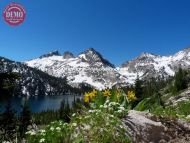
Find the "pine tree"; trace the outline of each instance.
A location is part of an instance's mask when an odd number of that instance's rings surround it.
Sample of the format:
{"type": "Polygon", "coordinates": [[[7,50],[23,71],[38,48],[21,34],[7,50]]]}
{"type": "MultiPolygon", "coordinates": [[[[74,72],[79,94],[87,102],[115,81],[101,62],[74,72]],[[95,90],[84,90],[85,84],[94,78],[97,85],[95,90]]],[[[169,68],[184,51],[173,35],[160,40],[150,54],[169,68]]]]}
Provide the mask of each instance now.
{"type": "Polygon", "coordinates": [[[139,101],[140,99],[141,101],[143,93],[142,82],[139,78],[139,75],[137,75],[137,78],[135,82],[135,95],[139,101]]]}
{"type": "Polygon", "coordinates": [[[133,108],[141,101],[143,97],[143,93],[142,82],[139,78],[139,75],[137,75],[137,79],[135,81],[135,85],[134,89],[136,98],[137,98],[132,104],[132,108],[133,108]]]}
{"type": "Polygon", "coordinates": [[[60,110],[59,108],[59,113],[60,119],[64,120],[65,122],[69,122],[70,120],[70,113],[71,111],[68,100],[67,99],[67,103],[65,105],[65,101],[64,99],[61,103],[60,110]]]}
{"type": "Polygon", "coordinates": [[[5,97],[12,96],[14,91],[15,85],[16,78],[17,79],[19,79],[19,75],[16,73],[10,72],[10,73],[9,72],[5,73],[0,73],[0,95],[3,96],[7,96],[5,97]]]}
{"type": "Polygon", "coordinates": [[[28,104],[27,103],[26,101],[22,106],[22,110],[20,114],[19,123],[20,121],[19,126],[20,137],[24,137],[26,130],[27,132],[27,127],[32,124],[31,121],[31,112],[28,104]]]}
{"type": "Polygon", "coordinates": [[[180,67],[178,71],[175,75],[174,87],[173,92],[175,93],[186,88],[187,88],[187,83],[185,77],[186,74],[185,71],[181,70],[183,69],[181,68],[180,67]]]}
{"type": "Polygon", "coordinates": [[[16,138],[17,130],[17,122],[16,113],[12,108],[12,107],[10,100],[6,106],[5,111],[1,114],[0,119],[0,141],[11,141],[15,139],[16,138]]]}

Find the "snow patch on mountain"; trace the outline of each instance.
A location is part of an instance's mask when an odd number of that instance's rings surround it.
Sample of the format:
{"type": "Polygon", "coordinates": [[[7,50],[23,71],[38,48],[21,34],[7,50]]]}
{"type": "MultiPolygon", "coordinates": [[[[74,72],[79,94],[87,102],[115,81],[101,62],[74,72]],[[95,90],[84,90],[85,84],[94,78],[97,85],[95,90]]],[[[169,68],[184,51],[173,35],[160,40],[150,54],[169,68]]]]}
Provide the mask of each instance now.
{"type": "Polygon", "coordinates": [[[67,77],[68,81],[71,85],[74,84],[85,83],[89,84],[98,89],[108,88],[115,85],[119,84],[123,84],[125,85],[130,84],[134,84],[137,75],[144,80],[154,77],[155,78],[161,77],[162,78],[166,78],[170,76],[174,76],[175,72],[179,67],[186,68],[190,68],[190,48],[180,51],[173,55],[167,56],[162,56],[149,53],[143,53],[139,56],[132,60],[124,63],[119,67],[116,67],[111,63],[107,60],[103,58],[101,54],[94,49],[93,48],[89,48],[75,57],[72,53],[68,52],[62,55],[57,52],[53,54],[45,54],[49,56],[42,56],[39,58],[24,62],[28,66],[39,69],[53,76],[60,77],[67,77]]]}
{"type": "Polygon", "coordinates": [[[108,88],[112,86],[118,82],[120,82],[121,75],[116,71],[113,65],[107,60],[103,58],[101,54],[96,51],[92,48],[90,48],[80,54],[76,57],[65,58],[64,59],[62,55],[54,55],[47,57],[39,58],[24,62],[27,65],[31,67],[39,69],[49,74],[50,75],[58,77],[67,77],[68,81],[71,85],[76,84],[85,83],[89,84],[94,87],[100,89],[108,88]]]}

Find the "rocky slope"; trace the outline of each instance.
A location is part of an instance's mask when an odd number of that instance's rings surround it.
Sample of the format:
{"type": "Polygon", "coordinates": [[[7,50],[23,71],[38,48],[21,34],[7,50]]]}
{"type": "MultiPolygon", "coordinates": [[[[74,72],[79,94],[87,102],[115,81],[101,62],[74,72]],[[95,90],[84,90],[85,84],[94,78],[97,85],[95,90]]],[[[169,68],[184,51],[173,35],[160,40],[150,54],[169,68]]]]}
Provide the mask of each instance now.
{"type": "Polygon", "coordinates": [[[131,137],[133,142],[136,143],[184,143],[189,143],[190,141],[190,123],[184,121],[179,119],[175,119],[159,118],[154,116],[147,112],[141,112],[133,110],[131,110],[127,116],[123,119],[123,122],[128,131],[127,134],[131,137]]]}
{"type": "Polygon", "coordinates": [[[141,55],[134,59],[130,61],[123,63],[119,69],[119,73],[127,77],[128,81],[131,83],[133,83],[137,76],[137,74],[143,79],[145,79],[155,77],[165,77],[172,76],[174,75],[176,70],[180,67],[186,69],[190,68],[190,48],[186,48],[188,49],[185,49],[176,53],[176,54],[169,56],[164,56],[156,55],[148,53],[142,53],[141,55]]]}
{"type": "Polygon", "coordinates": [[[165,78],[171,76],[173,76],[175,72],[179,67],[186,68],[186,69],[190,67],[190,48],[180,51],[173,55],[169,56],[164,56],[156,55],[148,53],[143,53],[136,58],[130,61],[123,63],[120,67],[116,67],[107,60],[103,58],[101,54],[92,48],[90,48],[75,57],[72,53],[66,52],[62,55],[57,51],[44,55],[39,58],[31,60],[25,62],[28,66],[37,68],[53,76],[60,77],[67,77],[70,84],[72,85],[76,85],[80,83],[87,83],[96,88],[100,89],[110,87],[116,85],[120,85],[124,86],[128,84],[133,84],[138,74],[141,79],[146,79],[154,77],[156,78],[158,77],[165,78]]]}
{"type": "Polygon", "coordinates": [[[33,96],[38,95],[38,96],[49,95],[59,95],[63,94],[69,90],[67,89],[73,89],[68,85],[67,84],[65,79],[63,79],[54,77],[47,74],[43,72],[33,68],[27,66],[21,63],[12,61],[2,57],[0,57],[0,73],[9,72],[13,72],[18,73],[20,77],[19,80],[16,81],[15,95],[33,96]]]}
{"type": "Polygon", "coordinates": [[[42,56],[39,58],[25,62],[28,66],[37,68],[51,75],[58,77],[67,77],[68,80],[70,84],[74,86],[80,83],[87,83],[96,88],[101,89],[108,87],[112,87],[112,86],[125,80],[125,78],[120,74],[118,72],[115,68],[113,64],[112,64],[107,60],[103,58],[101,54],[96,51],[92,48],[91,48],[81,53],[76,57],[75,57],[69,52],[64,53],[62,57],[62,55],[53,54],[47,54],[50,56],[42,56]]]}

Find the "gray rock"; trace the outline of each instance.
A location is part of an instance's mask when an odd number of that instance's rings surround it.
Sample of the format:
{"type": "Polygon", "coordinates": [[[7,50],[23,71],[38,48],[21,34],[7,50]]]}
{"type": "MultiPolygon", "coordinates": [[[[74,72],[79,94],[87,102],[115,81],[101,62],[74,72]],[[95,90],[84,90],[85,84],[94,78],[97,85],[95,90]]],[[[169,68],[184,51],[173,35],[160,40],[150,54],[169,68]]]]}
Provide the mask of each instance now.
{"type": "Polygon", "coordinates": [[[127,134],[131,137],[133,142],[136,143],[183,143],[181,142],[186,141],[190,142],[190,137],[189,139],[190,133],[190,124],[186,122],[180,120],[176,120],[162,119],[155,117],[149,113],[145,112],[142,112],[131,110],[127,116],[123,119],[123,122],[128,131],[127,134]]]}

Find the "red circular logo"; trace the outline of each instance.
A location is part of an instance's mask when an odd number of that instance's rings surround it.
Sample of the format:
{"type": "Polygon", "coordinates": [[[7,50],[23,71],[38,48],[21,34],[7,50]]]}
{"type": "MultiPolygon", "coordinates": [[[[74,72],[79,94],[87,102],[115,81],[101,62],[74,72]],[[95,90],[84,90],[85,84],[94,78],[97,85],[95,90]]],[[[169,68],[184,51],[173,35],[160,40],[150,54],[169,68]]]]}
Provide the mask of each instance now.
{"type": "Polygon", "coordinates": [[[4,12],[3,10],[3,15],[4,19],[8,24],[12,26],[16,26],[20,24],[24,21],[26,14],[25,10],[23,6],[17,3],[10,3],[10,4],[6,6],[4,12]]]}

